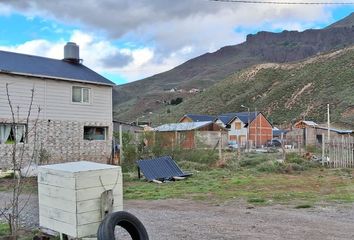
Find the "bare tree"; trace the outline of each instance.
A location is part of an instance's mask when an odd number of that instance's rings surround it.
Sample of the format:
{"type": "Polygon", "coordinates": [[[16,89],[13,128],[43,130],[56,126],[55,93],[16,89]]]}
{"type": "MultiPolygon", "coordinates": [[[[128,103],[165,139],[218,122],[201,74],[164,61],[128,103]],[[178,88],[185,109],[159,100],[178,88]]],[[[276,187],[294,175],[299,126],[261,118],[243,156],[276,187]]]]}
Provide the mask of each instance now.
{"type": "Polygon", "coordinates": [[[21,170],[25,165],[30,166],[35,160],[37,156],[36,152],[37,130],[38,121],[41,108],[37,105],[37,116],[31,121],[31,116],[33,109],[34,95],[35,91],[34,86],[31,90],[29,105],[24,120],[21,121],[20,117],[20,113],[22,110],[19,105],[15,107],[12,101],[8,83],[6,83],[6,92],[8,104],[11,112],[11,125],[10,123],[13,139],[11,153],[11,167],[14,172],[13,177],[12,194],[8,202],[5,202],[5,206],[0,209],[0,213],[7,221],[9,225],[11,234],[15,240],[17,236],[20,225],[20,216],[30,197],[30,193],[24,200],[19,199],[23,192],[24,186],[24,178],[21,176],[26,176],[30,168],[27,168],[26,172],[21,173],[21,170]],[[33,143],[33,148],[29,147],[33,143]],[[30,123],[33,124],[30,129],[30,123]],[[31,135],[31,141],[28,140],[31,135]],[[23,141],[20,145],[21,138],[23,141]]]}

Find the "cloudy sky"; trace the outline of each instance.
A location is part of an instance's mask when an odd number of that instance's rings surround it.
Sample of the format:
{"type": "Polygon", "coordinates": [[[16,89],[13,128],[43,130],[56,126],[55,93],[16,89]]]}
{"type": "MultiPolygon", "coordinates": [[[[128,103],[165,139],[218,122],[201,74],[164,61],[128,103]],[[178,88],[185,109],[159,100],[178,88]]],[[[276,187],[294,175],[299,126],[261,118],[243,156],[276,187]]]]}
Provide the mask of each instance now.
{"type": "MultiPolygon", "coordinates": [[[[59,59],[63,59],[63,47],[67,41],[73,41],[80,45],[80,57],[84,60],[84,64],[119,84],[138,80],[170,69],[192,58],[207,52],[212,52],[226,45],[233,45],[244,41],[247,34],[254,33],[261,30],[274,31],[278,32],[284,30],[303,30],[309,28],[321,28],[354,12],[354,5],[339,6],[313,5],[278,5],[225,3],[206,0],[73,0],[50,1],[46,0],[0,0],[0,49],[10,51],[37,55],[59,59]]],[[[335,2],[340,0],[326,0],[335,2]]]]}

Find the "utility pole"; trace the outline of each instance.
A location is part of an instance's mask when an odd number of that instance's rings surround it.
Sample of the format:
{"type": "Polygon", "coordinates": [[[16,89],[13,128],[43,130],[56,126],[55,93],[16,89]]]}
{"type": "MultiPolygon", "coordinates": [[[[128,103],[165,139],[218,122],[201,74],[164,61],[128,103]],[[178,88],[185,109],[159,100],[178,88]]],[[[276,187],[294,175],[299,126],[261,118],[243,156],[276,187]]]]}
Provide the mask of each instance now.
{"type": "Polygon", "coordinates": [[[328,140],[328,144],[330,140],[330,113],[329,104],[327,104],[327,124],[328,132],[327,130],[328,140]]]}
{"type": "Polygon", "coordinates": [[[248,152],[249,150],[249,134],[250,130],[249,132],[250,128],[250,111],[249,107],[247,107],[243,105],[241,105],[242,108],[246,108],[248,113],[248,119],[247,134],[247,140],[246,138],[247,142],[246,145],[248,152]]]}
{"type": "Polygon", "coordinates": [[[254,111],[255,116],[254,121],[255,119],[255,147],[257,150],[257,136],[258,138],[257,133],[257,118],[256,120],[257,116],[257,110],[255,107],[255,113],[254,111]]]}

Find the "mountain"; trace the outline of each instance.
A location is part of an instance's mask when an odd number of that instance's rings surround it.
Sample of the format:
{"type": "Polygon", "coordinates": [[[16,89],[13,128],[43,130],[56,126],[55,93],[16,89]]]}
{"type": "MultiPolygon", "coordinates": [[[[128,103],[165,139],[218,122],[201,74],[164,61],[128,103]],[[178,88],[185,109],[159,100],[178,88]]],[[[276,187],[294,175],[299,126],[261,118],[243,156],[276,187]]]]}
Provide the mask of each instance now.
{"type": "Polygon", "coordinates": [[[186,62],[169,71],[161,73],[145,79],[115,87],[113,92],[114,116],[118,120],[128,121],[151,112],[155,113],[160,111],[166,107],[166,103],[180,96],[185,100],[195,96],[195,93],[192,94],[175,92],[172,93],[165,90],[175,88],[188,90],[192,88],[206,89],[238,71],[256,64],[265,63],[283,63],[301,60],[318,54],[336,49],[340,49],[354,44],[354,28],[351,23],[353,22],[354,14],[351,15],[323,29],[316,30],[312,29],[301,32],[295,31],[284,31],[280,33],[262,32],[248,35],[245,42],[237,45],[229,46],[224,47],[213,53],[207,53],[186,62]]]}
{"type": "Polygon", "coordinates": [[[324,54],[294,63],[280,64],[274,63],[260,64],[238,72],[221,81],[199,95],[189,99],[176,107],[170,108],[171,113],[160,115],[160,119],[165,121],[178,119],[186,113],[206,114],[215,115],[225,112],[237,112],[244,111],[241,105],[249,107],[251,111],[256,110],[266,114],[274,124],[285,124],[303,118],[322,122],[326,121],[327,113],[327,104],[330,104],[331,114],[331,121],[341,125],[354,127],[354,46],[324,54]]]}
{"type": "Polygon", "coordinates": [[[345,27],[349,28],[354,27],[354,12],[352,13],[348,16],[328,26],[327,28],[340,28],[345,27]]]}

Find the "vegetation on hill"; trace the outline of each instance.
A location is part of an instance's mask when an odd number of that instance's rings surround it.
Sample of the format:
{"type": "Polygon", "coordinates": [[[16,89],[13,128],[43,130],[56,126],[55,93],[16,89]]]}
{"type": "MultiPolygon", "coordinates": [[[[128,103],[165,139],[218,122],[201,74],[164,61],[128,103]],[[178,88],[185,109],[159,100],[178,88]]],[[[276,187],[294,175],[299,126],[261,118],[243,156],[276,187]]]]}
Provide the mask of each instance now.
{"type": "Polygon", "coordinates": [[[261,64],[232,75],[209,89],[193,98],[188,99],[178,106],[171,108],[169,114],[164,113],[160,117],[167,121],[174,121],[186,113],[217,114],[224,112],[230,112],[245,111],[241,107],[242,104],[249,107],[252,110],[257,108],[257,111],[262,111],[276,124],[289,123],[303,117],[307,119],[318,121],[325,121],[327,110],[327,104],[330,103],[331,115],[331,120],[340,123],[352,125],[354,121],[354,47],[349,48],[318,56],[301,62],[289,64],[261,64]]]}
{"type": "MultiPolygon", "coordinates": [[[[335,23],[324,29],[312,29],[301,32],[295,31],[284,31],[280,33],[262,32],[247,36],[247,40],[241,44],[224,47],[213,53],[207,53],[186,62],[169,71],[138,81],[122,85],[115,87],[113,94],[114,112],[114,118],[123,121],[129,121],[146,114],[150,112],[157,112],[161,109],[165,108],[163,101],[166,97],[166,89],[176,88],[188,90],[192,88],[197,88],[201,89],[208,88],[221,81],[227,77],[241,70],[257,64],[270,62],[275,63],[283,63],[301,60],[325,52],[343,48],[354,44],[354,27],[351,26],[354,21],[354,14],[352,14],[344,19],[335,23]]],[[[195,95],[191,94],[186,96],[173,96],[174,98],[179,97],[192,97],[195,95]]],[[[219,111],[214,108],[214,112],[219,111]]]]}

